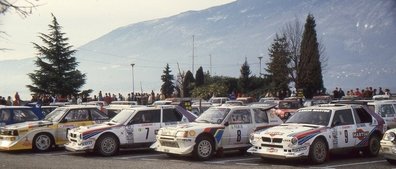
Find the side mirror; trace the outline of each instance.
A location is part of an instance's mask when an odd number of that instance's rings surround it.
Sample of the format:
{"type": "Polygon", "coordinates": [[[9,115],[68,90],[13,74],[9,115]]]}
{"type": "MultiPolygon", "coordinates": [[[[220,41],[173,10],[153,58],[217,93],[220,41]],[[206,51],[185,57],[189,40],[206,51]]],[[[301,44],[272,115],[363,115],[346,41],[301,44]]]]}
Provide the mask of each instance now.
{"type": "Polygon", "coordinates": [[[225,126],[229,126],[229,122],[225,122],[224,125],[225,126]]]}

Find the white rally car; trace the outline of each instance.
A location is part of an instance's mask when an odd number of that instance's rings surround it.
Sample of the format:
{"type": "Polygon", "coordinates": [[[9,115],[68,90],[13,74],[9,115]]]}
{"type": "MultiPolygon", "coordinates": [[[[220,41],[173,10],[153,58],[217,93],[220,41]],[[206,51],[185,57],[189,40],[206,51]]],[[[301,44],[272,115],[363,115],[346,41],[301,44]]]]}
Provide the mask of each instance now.
{"type": "Polygon", "coordinates": [[[317,164],[324,163],[328,156],[328,152],[336,150],[351,149],[363,150],[368,156],[377,156],[380,149],[380,139],[387,128],[383,119],[375,113],[359,105],[334,105],[326,104],[299,109],[286,123],[279,126],[273,127],[263,131],[252,134],[250,140],[253,146],[247,151],[260,156],[264,159],[273,158],[284,159],[306,157],[313,163],[317,164]]]}
{"type": "Polygon", "coordinates": [[[396,164],[396,128],[394,128],[389,130],[388,129],[384,135],[380,143],[381,145],[381,152],[384,156],[387,161],[392,164],[396,164]]]}
{"type": "Polygon", "coordinates": [[[69,142],[65,144],[65,148],[70,151],[94,151],[104,156],[111,156],[117,153],[119,149],[124,147],[128,148],[132,147],[149,147],[155,140],[155,136],[160,127],[175,124],[182,122],[187,122],[195,120],[196,116],[189,112],[179,106],[158,106],[156,107],[139,107],[124,109],[109,121],[101,124],[81,127],[80,128],[72,129],[69,133],[68,138],[69,142]]]}
{"type": "Polygon", "coordinates": [[[160,152],[164,152],[171,156],[176,155],[188,155],[192,154],[197,160],[206,160],[210,158],[216,150],[219,153],[227,149],[238,149],[246,152],[247,147],[250,147],[249,140],[249,136],[252,132],[272,126],[278,125],[282,123],[281,119],[268,109],[264,109],[244,106],[231,106],[227,107],[211,107],[197,118],[195,122],[186,124],[182,124],[175,126],[164,127],[160,129],[157,136],[157,141],[150,147],[160,152]]]}

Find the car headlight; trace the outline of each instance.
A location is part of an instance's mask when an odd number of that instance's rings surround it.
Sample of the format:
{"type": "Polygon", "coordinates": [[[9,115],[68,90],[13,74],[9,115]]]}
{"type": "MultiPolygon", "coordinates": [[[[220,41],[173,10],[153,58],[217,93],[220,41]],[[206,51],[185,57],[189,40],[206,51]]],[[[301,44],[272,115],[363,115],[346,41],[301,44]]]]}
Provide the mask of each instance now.
{"type": "Polygon", "coordinates": [[[254,141],[254,134],[252,132],[250,135],[250,141],[254,141]]]}
{"type": "Polygon", "coordinates": [[[187,137],[188,135],[188,131],[179,131],[176,133],[176,137],[187,137]]]}
{"type": "Polygon", "coordinates": [[[393,141],[391,142],[395,141],[396,137],[396,134],[394,132],[390,132],[386,134],[385,139],[389,141],[393,141]]]}
{"type": "Polygon", "coordinates": [[[159,129],[156,134],[157,135],[161,135],[162,133],[162,129],[159,129]]]}
{"type": "Polygon", "coordinates": [[[294,145],[296,145],[298,143],[298,139],[295,137],[294,137],[291,139],[291,143],[294,145]]]}

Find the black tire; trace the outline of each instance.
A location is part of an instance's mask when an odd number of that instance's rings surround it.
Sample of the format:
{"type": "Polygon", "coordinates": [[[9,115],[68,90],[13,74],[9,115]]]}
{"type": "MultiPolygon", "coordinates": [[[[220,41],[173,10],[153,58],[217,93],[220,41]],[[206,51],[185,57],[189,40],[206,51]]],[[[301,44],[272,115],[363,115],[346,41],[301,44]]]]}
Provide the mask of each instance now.
{"type": "Polygon", "coordinates": [[[54,141],[51,135],[47,133],[39,133],[34,136],[32,144],[33,150],[37,152],[44,152],[49,151],[52,147],[54,143],[54,141]]]}
{"type": "Polygon", "coordinates": [[[242,148],[240,149],[239,150],[239,154],[243,155],[247,154],[247,152],[248,148],[242,148]]]}
{"type": "Polygon", "coordinates": [[[324,140],[319,138],[320,139],[315,139],[313,143],[311,145],[309,150],[309,154],[308,158],[311,163],[316,164],[321,164],[325,162],[327,158],[328,154],[328,148],[325,141],[324,140]]]}
{"type": "Polygon", "coordinates": [[[211,158],[214,152],[215,146],[212,140],[207,136],[201,136],[197,138],[196,143],[194,147],[193,153],[192,153],[194,158],[197,160],[203,161],[208,160],[211,158]]]}
{"type": "Polygon", "coordinates": [[[365,148],[364,151],[363,151],[366,156],[370,157],[374,157],[378,156],[380,149],[380,140],[378,136],[374,135],[372,135],[369,139],[368,143],[368,147],[365,148]]]}
{"type": "Polygon", "coordinates": [[[388,159],[386,159],[390,164],[395,165],[396,165],[396,160],[386,158],[388,159]]]}
{"type": "Polygon", "coordinates": [[[112,156],[118,153],[119,149],[119,144],[118,140],[114,135],[110,134],[106,134],[101,136],[100,137],[95,144],[95,148],[96,152],[103,156],[112,156]]]}

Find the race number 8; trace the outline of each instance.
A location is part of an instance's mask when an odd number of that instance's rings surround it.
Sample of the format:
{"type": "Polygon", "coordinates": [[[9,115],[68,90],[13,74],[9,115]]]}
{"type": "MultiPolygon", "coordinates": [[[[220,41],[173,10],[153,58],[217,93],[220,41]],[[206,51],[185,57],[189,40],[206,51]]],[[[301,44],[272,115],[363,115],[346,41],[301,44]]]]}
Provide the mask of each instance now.
{"type": "Polygon", "coordinates": [[[240,142],[241,140],[241,130],[237,130],[237,142],[240,142]]]}

